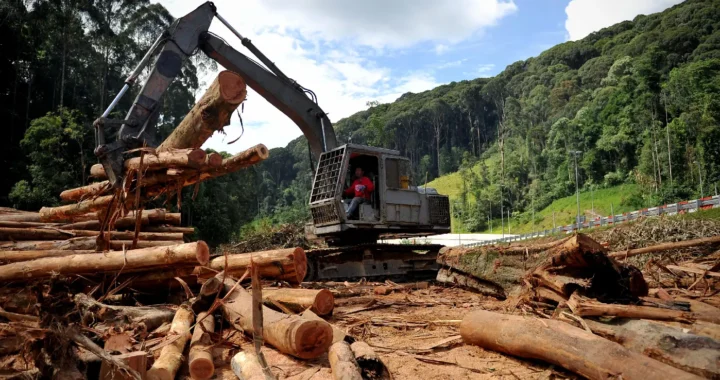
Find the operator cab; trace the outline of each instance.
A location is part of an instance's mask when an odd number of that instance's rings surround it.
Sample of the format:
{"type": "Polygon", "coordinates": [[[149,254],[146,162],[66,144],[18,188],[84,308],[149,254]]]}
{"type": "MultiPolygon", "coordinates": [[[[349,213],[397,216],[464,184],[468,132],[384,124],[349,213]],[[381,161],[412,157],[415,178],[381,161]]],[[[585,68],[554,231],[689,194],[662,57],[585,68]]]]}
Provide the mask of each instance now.
{"type": "Polygon", "coordinates": [[[447,196],[440,195],[432,189],[419,188],[411,185],[411,168],[410,161],[395,150],[371,147],[352,144],[347,144],[321,154],[318,164],[310,199],[310,206],[314,234],[327,240],[342,240],[346,242],[375,241],[378,237],[399,234],[406,236],[419,236],[446,233],[450,230],[449,202],[447,196]],[[351,218],[347,211],[355,194],[353,185],[356,168],[361,168],[365,177],[371,181],[374,188],[369,194],[365,193],[366,201],[358,206],[358,212],[351,218]]]}

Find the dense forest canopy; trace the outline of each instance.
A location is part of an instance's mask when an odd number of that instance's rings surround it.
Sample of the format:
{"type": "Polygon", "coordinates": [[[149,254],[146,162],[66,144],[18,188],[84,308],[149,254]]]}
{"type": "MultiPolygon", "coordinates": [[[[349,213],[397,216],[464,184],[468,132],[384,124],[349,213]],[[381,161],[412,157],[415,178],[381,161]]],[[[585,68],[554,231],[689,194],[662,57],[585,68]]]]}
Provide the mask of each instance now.
{"type": "MultiPolygon", "coordinates": [[[[368,103],[368,108],[334,124],[340,141],[397,149],[413,163],[413,181],[417,183],[459,170],[463,171],[463,196],[453,205],[454,219],[468,230],[481,230],[489,217],[499,217],[500,207],[527,214],[575,191],[573,151],[577,151],[581,188],[637,183],[642,193],[628,195],[632,202],[649,205],[707,193],[720,178],[720,0],[688,0],[661,13],[643,16],[601,30],[583,39],[560,44],[535,57],[512,64],[495,77],[450,83],[419,94],[408,93],[389,104],[368,103]]],[[[0,204],[29,209],[58,202],[59,190],[87,183],[87,167],[95,162],[91,124],[121,87],[125,77],[159,32],[173,20],[163,6],[140,0],[9,0],[0,4],[0,50],[0,111],[7,126],[5,139],[0,140],[0,204]]],[[[253,219],[300,222],[308,217],[307,202],[312,176],[306,140],[299,138],[284,148],[272,149],[268,160],[254,169],[203,184],[195,198],[188,194],[182,204],[185,221],[197,227],[200,236],[214,244],[227,240],[253,219]]],[[[165,98],[158,133],[162,137],[189,111],[199,86],[198,76],[210,63],[199,54],[188,62],[165,98]]],[[[115,112],[123,117],[134,96],[129,93],[115,112]]]]}

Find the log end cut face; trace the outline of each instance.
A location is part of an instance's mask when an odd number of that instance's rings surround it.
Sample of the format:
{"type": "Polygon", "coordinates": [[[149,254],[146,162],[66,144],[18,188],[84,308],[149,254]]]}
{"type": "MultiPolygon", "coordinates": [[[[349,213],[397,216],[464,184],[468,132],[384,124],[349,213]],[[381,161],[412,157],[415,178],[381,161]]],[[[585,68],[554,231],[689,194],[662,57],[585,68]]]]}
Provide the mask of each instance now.
{"type": "Polygon", "coordinates": [[[305,253],[303,249],[297,246],[292,252],[294,267],[295,265],[295,273],[297,280],[298,284],[302,282],[305,278],[307,271],[307,258],[305,253]]]}
{"type": "Polygon", "coordinates": [[[208,245],[203,241],[198,241],[196,247],[196,255],[198,262],[202,265],[206,265],[209,263],[210,255],[210,251],[208,245]]]}
{"type": "Polygon", "coordinates": [[[295,356],[304,359],[308,359],[315,358],[327,352],[332,343],[333,337],[332,327],[326,321],[300,319],[295,327],[289,330],[289,335],[295,356]]]}
{"type": "Polygon", "coordinates": [[[232,104],[239,104],[245,100],[247,93],[246,84],[244,80],[241,76],[234,72],[225,70],[218,75],[218,79],[221,95],[225,101],[232,104]]]}
{"type": "Polygon", "coordinates": [[[190,363],[189,369],[192,379],[196,379],[201,380],[210,379],[214,375],[215,369],[214,365],[212,360],[207,358],[197,358],[190,363]]]}
{"type": "Polygon", "coordinates": [[[312,306],[311,310],[318,315],[322,315],[323,316],[331,314],[334,308],[334,297],[331,291],[327,289],[321,289],[318,293],[312,306]]]}

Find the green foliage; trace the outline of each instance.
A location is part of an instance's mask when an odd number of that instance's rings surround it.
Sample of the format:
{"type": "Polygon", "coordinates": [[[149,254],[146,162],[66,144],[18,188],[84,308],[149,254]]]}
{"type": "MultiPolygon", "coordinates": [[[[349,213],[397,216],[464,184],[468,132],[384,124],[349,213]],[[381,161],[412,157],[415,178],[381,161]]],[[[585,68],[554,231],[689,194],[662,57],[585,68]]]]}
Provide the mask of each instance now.
{"type": "Polygon", "coordinates": [[[81,123],[82,116],[79,111],[62,108],[56,112],[52,112],[43,117],[33,120],[20,144],[31,162],[27,167],[31,180],[22,180],[16,183],[9,196],[15,207],[30,209],[36,209],[44,205],[49,206],[59,203],[58,195],[62,190],[78,186],[84,183],[84,175],[87,171],[88,164],[92,159],[90,155],[93,143],[92,129],[81,123]]]}

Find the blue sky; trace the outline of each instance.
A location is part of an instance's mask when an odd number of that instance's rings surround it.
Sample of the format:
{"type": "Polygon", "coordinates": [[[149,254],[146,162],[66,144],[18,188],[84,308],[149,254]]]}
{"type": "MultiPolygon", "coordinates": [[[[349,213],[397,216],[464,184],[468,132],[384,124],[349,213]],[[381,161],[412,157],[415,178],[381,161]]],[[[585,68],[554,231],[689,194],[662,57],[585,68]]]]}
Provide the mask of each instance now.
{"type": "MultiPolygon", "coordinates": [[[[496,75],[511,63],[534,56],[559,43],[579,39],[592,32],[638,15],[658,12],[682,0],[452,0],[444,2],[435,0],[214,0],[218,10],[235,28],[248,37],[289,76],[316,93],[320,104],[334,122],[366,108],[366,101],[390,102],[406,92],[421,92],[449,82],[496,75]]],[[[283,146],[301,134],[300,130],[286,117],[250,90],[245,104],[243,118],[245,132],[239,142],[230,146],[225,143],[241,134],[239,119],[234,116],[225,136],[215,135],[204,146],[233,153],[262,142],[270,148],[283,146]]],[[[159,0],[178,18],[202,3],[188,0],[159,0]]],[[[223,25],[215,21],[210,30],[225,39],[241,52],[250,54],[223,25]]],[[[204,84],[196,96],[200,97],[218,72],[209,72],[203,78],[204,84]]]]}

